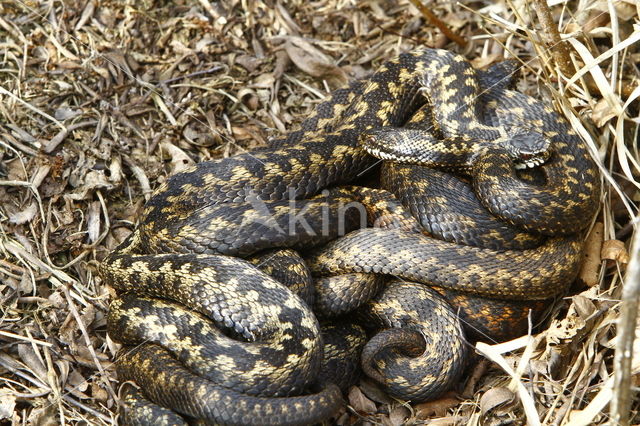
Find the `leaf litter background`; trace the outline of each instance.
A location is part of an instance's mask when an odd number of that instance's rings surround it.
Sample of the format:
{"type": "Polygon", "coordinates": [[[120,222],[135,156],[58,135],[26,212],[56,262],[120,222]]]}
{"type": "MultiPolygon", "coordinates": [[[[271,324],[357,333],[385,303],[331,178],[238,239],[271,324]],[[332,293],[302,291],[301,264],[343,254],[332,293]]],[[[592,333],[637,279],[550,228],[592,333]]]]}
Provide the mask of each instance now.
{"type": "MultiPolygon", "coordinates": [[[[0,420],[16,424],[114,423],[118,388],[112,362],[117,346],[105,334],[105,316],[112,293],[96,276],[96,264],[130,232],[146,199],[168,176],[195,162],[223,157],[264,145],[268,138],[294,127],[333,89],[354,78],[366,76],[387,59],[420,45],[462,51],[479,68],[515,54],[523,63],[518,89],[553,102],[571,121],[600,162],[605,181],[601,212],[592,226],[587,245],[587,261],[572,295],[557,303],[544,326],[518,340],[501,345],[480,345],[478,360],[459,389],[434,402],[413,405],[393,400],[366,380],[348,394],[349,404],[338,424],[603,424],[609,421],[607,403],[611,400],[613,361],[623,279],[640,199],[638,141],[639,7],[632,1],[550,1],[552,21],[538,20],[540,2],[428,2],[423,5],[467,44],[454,44],[412,2],[337,0],[298,1],[202,0],[198,2],[107,1],[0,1],[0,420]],[[551,30],[558,27],[578,76],[562,75],[551,30]]],[[[631,385],[639,386],[640,361],[632,363],[631,385]]],[[[637,425],[638,402],[627,412],[637,425]]]]}

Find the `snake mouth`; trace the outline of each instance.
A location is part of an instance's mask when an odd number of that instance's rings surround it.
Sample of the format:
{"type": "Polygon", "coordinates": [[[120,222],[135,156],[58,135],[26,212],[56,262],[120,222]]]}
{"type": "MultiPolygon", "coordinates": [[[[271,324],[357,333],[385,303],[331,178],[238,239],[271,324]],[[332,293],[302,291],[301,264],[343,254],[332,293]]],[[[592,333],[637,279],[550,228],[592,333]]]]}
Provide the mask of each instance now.
{"type": "Polygon", "coordinates": [[[525,129],[519,129],[515,132],[506,148],[513,160],[515,168],[519,170],[537,167],[545,163],[551,157],[550,146],[550,141],[541,133],[524,128],[525,129]]]}
{"type": "Polygon", "coordinates": [[[531,155],[526,155],[522,154],[515,160],[514,167],[519,170],[541,166],[543,164],[549,159],[550,155],[549,150],[544,152],[538,153],[531,155]]]}

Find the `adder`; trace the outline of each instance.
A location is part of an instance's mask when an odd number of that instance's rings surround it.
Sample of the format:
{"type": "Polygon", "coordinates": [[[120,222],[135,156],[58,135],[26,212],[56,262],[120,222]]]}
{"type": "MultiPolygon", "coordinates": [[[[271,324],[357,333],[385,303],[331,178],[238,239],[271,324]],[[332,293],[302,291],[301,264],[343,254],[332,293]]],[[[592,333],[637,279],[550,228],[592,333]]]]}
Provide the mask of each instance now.
{"type": "MultiPolygon", "coordinates": [[[[357,216],[347,212],[341,229],[332,226],[344,212],[339,206],[354,201],[353,191],[343,185],[354,181],[377,163],[358,143],[361,133],[401,126],[426,103],[434,115],[437,131],[455,147],[469,145],[475,138],[467,139],[452,123],[480,124],[481,104],[461,115],[454,105],[471,101],[480,91],[473,71],[462,57],[442,50],[422,49],[401,55],[383,66],[369,78],[338,91],[294,132],[265,149],[195,166],[168,179],[148,202],[136,230],[100,265],[101,278],[121,294],[109,311],[109,332],[114,339],[126,344],[117,361],[119,379],[136,381],[145,397],[160,405],[141,405],[142,418],[178,420],[172,410],[188,417],[223,424],[297,424],[318,422],[335,414],[342,404],[338,387],[317,379],[323,352],[319,323],[304,299],[253,265],[250,258],[270,248],[308,249],[330,243],[309,260],[315,273],[343,272],[392,274],[452,290],[508,298],[547,298],[560,292],[574,276],[581,245],[576,233],[587,223],[575,223],[568,236],[552,237],[539,247],[522,251],[463,247],[451,242],[425,242],[420,236],[395,230],[363,229],[335,239],[359,226],[357,216]],[[250,382],[226,383],[235,374],[245,376],[250,382]],[[385,247],[374,241],[393,235],[393,244],[385,247]],[[206,353],[203,340],[213,340],[214,353],[206,353]],[[184,364],[200,372],[194,375],[184,364]]],[[[541,104],[527,101],[517,119],[526,119],[549,142],[537,153],[537,140],[532,144],[536,162],[544,159],[552,172],[547,181],[566,184],[568,190],[552,184],[544,202],[556,209],[535,209],[542,233],[553,234],[567,226],[566,217],[590,218],[595,212],[599,182],[594,164],[574,132],[550,108],[542,107],[543,117],[526,115],[541,104]],[[562,212],[557,207],[563,204],[571,211],[562,212]],[[552,155],[546,159],[547,145],[552,155]]],[[[486,178],[485,193],[495,193],[501,181],[493,178],[492,167],[508,171],[513,157],[502,163],[483,160],[489,158],[506,159],[494,146],[482,149],[483,161],[472,161],[465,167],[486,178]]],[[[481,139],[505,140],[504,123],[483,125],[481,139]]],[[[514,208],[510,221],[527,229],[522,211],[514,208]]],[[[308,274],[304,262],[295,260],[289,269],[308,274]]],[[[505,179],[531,189],[508,173],[505,179]]],[[[494,206],[512,205],[499,196],[494,206]]],[[[516,189],[507,191],[516,199],[524,194],[516,189]]],[[[525,150],[525,165],[532,153],[525,150]]],[[[141,399],[129,399],[134,407],[141,399]]],[[[310,298],[308,289],[301,296],[310,298]]]]}

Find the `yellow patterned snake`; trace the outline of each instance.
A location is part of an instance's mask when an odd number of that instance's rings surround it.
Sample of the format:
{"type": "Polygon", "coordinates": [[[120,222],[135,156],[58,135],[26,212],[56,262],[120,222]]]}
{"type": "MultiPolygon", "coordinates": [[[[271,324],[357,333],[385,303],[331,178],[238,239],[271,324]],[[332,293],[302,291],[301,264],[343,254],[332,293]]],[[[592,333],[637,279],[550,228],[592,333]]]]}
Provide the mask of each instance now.
{"type": "MultiPolygon", "coordinates": [[[[391,274],[449,289],[507,299],[545,298],[560,293],[574,277],[582,246],[576,233],[594,213],[599,185],[595,167],[577,135],[550,109],[531,102],[536,115],[528,116],[529,98],[513,95],[518,108],[499,103],[512,92],[503,91],[500,100],[488,93],[483,101],[492,109],[508,108],[513,121],[524,120],[548,142],[551,154],[546,182],[555,190],[546,206],[535,209],[541,232],[553,234],[567,222],[564,218],[581,218],[565,236],[551,237],[539,247],[524,251],[477,248],[439,241],[397,229],[364,228],[335,239],[359,226],[359,217],[339,207],[354,201],[353,190],[339,185],[351,183],[377,163],[358,143],[362,133],[402,126],[425,102],[433,113],[436,135],[460,148],[479,138],[491,145],[482,149],[483,160],[460,167],[486,179],[484,193],[495,194],[501,183],[489,175],[495,166],[520,187],[499,193],[517,198],[533,192],[504,163],[483,161],[485,157],[506,158],[490,143],[505,140],[505,122],[479,124],[480,110],[460,114],[459,105],[471,102],[480,93],[474,72],[462,57],[440,50],[420,49],[387,62],[371,77],[338,91],[295,131],[266,149],[216,161],[201,163],[168,179],[148,202],[136,230],[101,264],[100,276],[122,296],[110,308],[109,332],[113,339],[126,344],[117,361],[119,378],[136,382],[145,396],[160,406],[145,413],[163,419],[165,406],[185,416],[219,424],[305,424],[318,422],[335,414],[342,404],[339,388],[317,378],[323,355],[320,326],[310,307],[298,295],[244,259],[267,249],[290,247],[303,250],[328,244],[307,259],[316,274],[349,272],[391,274]],[[213,340],[213,352],[205,352],[203,340],[213,340]],[[557,200],[566,200],[567,213],[558,210],[557,200]],[[228,382],[234,373],[247,379],[228,382]],[[470,129],[473,139],[463,136],[470,129]]],[[[514,224],[533,230],[520,208],[514,208],[514,224]]],[[[505,203],[498,195],[498,210],[505,203]]]]}

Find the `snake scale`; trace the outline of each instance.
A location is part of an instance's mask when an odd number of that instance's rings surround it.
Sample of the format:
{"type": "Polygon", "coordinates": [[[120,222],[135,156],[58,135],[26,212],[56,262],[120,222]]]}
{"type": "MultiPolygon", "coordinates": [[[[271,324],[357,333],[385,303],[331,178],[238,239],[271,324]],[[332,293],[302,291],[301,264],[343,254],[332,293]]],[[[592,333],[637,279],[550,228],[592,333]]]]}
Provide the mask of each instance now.
{"type": "MultiPolygon", "coordinates": [[[[271,143],[266,149],[200,164],[168,178],[146,205],[136,230],[101,263],[100,276],[120,294],[109,309],[108,328],[113,339],[124,344],[116,362],[119,379],[136,382],[124,396],[125,421],[134,424],[200,419],[208,424],[313,424],[332,417],[344,403],[331,371],[355,381],[358,377],[342,358],[362,358],[364,372],[385,385],[388,392],[406,399],[428,399],[454,384],[464,367],[464,335],[459,316],[490,315],[497,305],[507,317],[510,309],[561,294],[575,276],[581,254],[581,230],[595,213],[600,184],[597,169],[576,133],[549,106],[508,89],[502,78],[511,70],[509,63],[496,66],[494,74],[475,71],[461,55],[427,48],[405,53],[381,66],[373,75],[335,92],[298,129],[271,143]],[[370,189],[350,185],[377,171],[376,156],[386,160],[380,172],[382,188],[370,189]],[[367,343],[362,328],[350,322],[358,316],[383,329],[367,343]],[[485,220],[465,213],[469,209],[481,212],[488,222],[504,222],[494,231],[477,231],[474,225],[485,220]],[[448,216],[443,198],[474,199],[452,207],[457,212],[448,216]],[[419,375],[411,359],[438,364],[419,375]],[[459,313],[449,303],[466,304],[472,314],[459,313]],[[453,196],[430,191],[428,187],[451,188],[453,196]],[[350,346],[350,355],[341,355],[333,347],[350,346]],[[368,221],[353,205],[366,205],[368,221]],[[496,241],[512,240],[514,245],[505,248],[496,241]],[[458,173],[454,177],[425,166],[458,173]],[[390,274],[405,281],[386,282],[390,274]],[[321,325],[311,307],[324,319],[321,325]]],[[[495,328],[489,317],[485,329],[495,328]]],[[[512,309],[522,319],[522,309],[512,309]]]]}

